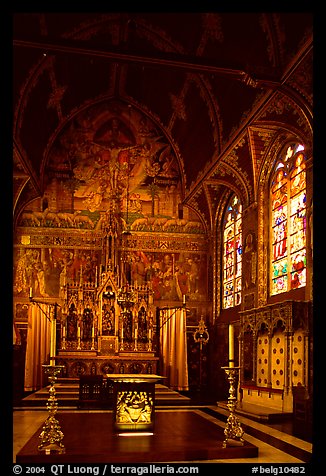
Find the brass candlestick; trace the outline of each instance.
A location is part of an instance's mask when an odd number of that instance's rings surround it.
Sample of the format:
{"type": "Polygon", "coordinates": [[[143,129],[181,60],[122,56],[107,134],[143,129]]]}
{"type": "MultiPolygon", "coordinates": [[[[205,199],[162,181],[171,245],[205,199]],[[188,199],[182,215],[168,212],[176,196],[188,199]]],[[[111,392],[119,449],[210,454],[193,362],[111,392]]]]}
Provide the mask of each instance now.
{"type": "Polygon", "coordinates": [[[152,340],[150,337],[148,340],[148,345],[147,349],[148,351],[152,351],[152,340]]]}
{"type": "Polygon", "coordinates": [[[229,392],[228,403],[227,405],[230,413],[227,420],[226,427],[224,431],[225,439],[223,442],[223,447],[232,446],[244,446],[244,441],[243,436],[244,432],[242,428],[239,420],[235,414],[236,405],[237,405],[236,391],[236,387],[235,385],[240,367],[222,367],[226,372],[229,383],[229,392]]]}
{"type": "Polygon", "coordinates": [[[66,350],[66,338],[64,335],[62,338],[61,346],[61,350],[66,350]]]}
{"type": "Polygon", "coordinates": [[[199,390],[201,390],[202,386],[202,352],[203,344],[206,345],[209,339],[209,334],[205,324],[203,315],[202,315],[197,328],[193,334],[194,340],[197,343],[199,343],[199,353],[200,351],[199,360],[199,390]]]}
{"type": "Polygon", "coordinates": [[[81,337],[80,332],[79,330],[77,337],[77,350],[81,350],[81,337]]]}
{"type": "Polygon", "coordinates": [[[65,366],[60,365],[42,365],[43,368],[48,377],[50,383],[49,396],[50,394],[47,404],[49,415],[45,422],[41,433],[39,437],[41,441],[38,447],[38,451],[43,451],[47,454],[56,453],[65,453],[65,448],[62,442],[64,436],[58,421],[55,417],[58,409],[58,405],[56,397],[55,384],[58,375],[65,366]]]}

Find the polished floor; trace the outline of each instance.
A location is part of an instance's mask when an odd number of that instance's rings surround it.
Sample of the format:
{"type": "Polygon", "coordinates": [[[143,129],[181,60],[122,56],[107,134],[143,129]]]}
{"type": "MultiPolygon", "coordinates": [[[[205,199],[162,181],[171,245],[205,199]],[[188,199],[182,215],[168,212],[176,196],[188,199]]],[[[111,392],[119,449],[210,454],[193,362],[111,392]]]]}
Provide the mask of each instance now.
{"type": "MultiPolygon", "coordinates": [[[[298,438],[278,428],[282,428],[282,425],[267,425],[239,415],[240,422],[245,432],[244,437],[245,441],[258,447],[258,456],[253,458],[216,459],[201,461],[197,462],[224,463],[249,463],[253,465],[257,463],[282,464],[288,463],[293,465],[305,463],[310,463],[313,455],[313,444],[300,438],[298,438]]],[[[47,418],[48,414],[46,410],[19,408],[14,410],[13,415],[13,462],[15,463],[17,454],[38,430],[47,418]]],[[[225,428],[225,423],[228,413],[226,410],[215,405],[209,405],[204,407],[179,407],[157,408],[157,412],[183,412],[196,411],[201,417],[210,421],[215,425],[223,429],[225,428]]],[[[100,410],[80,410],[68,408],[62,408],[58,413],[58,418],[60,423],[60,413],[98,413],[100,410]]],[[[188,459],[185,463],[190,463],[188,459]]]]}

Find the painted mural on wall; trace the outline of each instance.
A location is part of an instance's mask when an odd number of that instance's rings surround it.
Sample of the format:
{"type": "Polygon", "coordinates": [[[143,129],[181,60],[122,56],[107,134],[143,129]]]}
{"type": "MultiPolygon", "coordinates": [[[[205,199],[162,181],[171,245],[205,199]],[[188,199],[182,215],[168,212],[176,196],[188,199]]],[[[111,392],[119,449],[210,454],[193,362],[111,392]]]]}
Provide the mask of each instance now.
{"type": "Polygon", "coordinates": [[[206,256],[198,254],[168,253],[147,253],[136,251],[131,254],[131,283],[135,285],[150,284],[153,291],[155,300],[165,299],[168,300],[182,300],[184,295],[190,300],[204,300],[206,295],[206,286],[207,280],[206,273],[207,267],[206,256]]]}
{"type": "Polygon", "coordinates": [[[180,216],[178,207],[182,200],[182,189],[180,165],[171,145],[160,129],[145,114],[127,104],[114,100],[92,106],[75,116],[56,139],[49,154],[44,177],[44,195],[31,202],[20,215],[15,253],[14,291],[17,296],[28,296],[30,286],[33,290],[33,296],[40,297],[60,296],[60,291],[66,283],[78,282],[82,276],[83,282],[98,283],[103,267],[104,244],[109,230],[114,236],[127,229],[139,236],[155,236],[149,251],[139,252],[139,241],[129,248],[128,262],[131,284],[150,284],[155,292],[155,299],[181,299],[185,293],[189,299],[204,300],[206,295],[206,255],[195,240],[203,241],[204,232],[203,227],[196,214],[185,208],[180,216]],[[164,236],[170,236],[169,248],[165,249],[164,236]],[[191,243],[184,239],[184,235],[192,235],[191,243]]]}
{"type": "MultiPolygon", "coordinates": [[[[83,283],[99,285],[100,281],[100,252],[91,250],[52,249],[46,248],[17,248],[15,252],[14,270],[14,295],[28,297],[30,288],[32,288],[34,297],[61,297],[64,284],[79,283],[82,277],[83,283]]],[[[148,285],[152,288],[155,300],[182,300],[184,294],[188,300],[206,300],[207,266],[206,255],[199,253],[165,253],[159,252],[153,253],[138,251],[129,252],[129,270],[128,279],[131,285],[136,286],[148,285]]]]}
{"type": "Polygon", "coordinates": [[[55,248],[17,248],[14,254],[15,255],[14,266],[15,271],[14,282],[14,293],[18,295],[26,295],[32,287],[34,297],[46,297],[59,296],[61,287],[68,283],[72,283],[79,282],[82,275],[84,282],[94,283],[99,261],[98,252],[91,250],[78,250],[55,248]]]}

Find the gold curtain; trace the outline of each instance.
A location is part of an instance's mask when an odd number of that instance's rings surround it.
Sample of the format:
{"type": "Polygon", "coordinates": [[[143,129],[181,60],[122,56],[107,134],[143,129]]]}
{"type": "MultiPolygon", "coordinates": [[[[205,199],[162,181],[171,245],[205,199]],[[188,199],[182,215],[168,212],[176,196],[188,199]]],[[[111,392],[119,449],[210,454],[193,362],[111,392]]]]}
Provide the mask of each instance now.
{"type": "Polygon", "coordinates": [[[177,308],[175,309],[160,310],[160,345],[162,364],[162,375],[168,378],[164,382],[171,388],[175,390],[184,391],[189,390],[188,379],[187,350],[186,329],[186,310],[177,308]]]}
{"type": "Polygon", "coordinates": [[[42,366],[44,364],[48,364],[49,360],[51,332],[51,324],[49,320],[46,316],[50,316],[50,307],[41,303],[39,308],[36,304],[29,306],[28,317],[27,344],[26,348],[25,369],[25,376],[24,387],[25,391],[36,391],[44,386],[44,374],[42,366]]]}

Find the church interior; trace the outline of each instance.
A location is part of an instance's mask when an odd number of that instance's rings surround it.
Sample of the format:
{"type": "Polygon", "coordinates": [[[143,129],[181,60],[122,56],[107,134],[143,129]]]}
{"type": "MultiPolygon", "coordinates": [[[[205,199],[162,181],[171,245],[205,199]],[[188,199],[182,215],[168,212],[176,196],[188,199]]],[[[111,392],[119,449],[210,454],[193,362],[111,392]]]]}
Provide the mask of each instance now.
{"type": "Polygon", "coordinates": [[[21,463],[50,462],[248,462],[309,463],[313,453],[313,58],[313,18],[308,12],[46,13],[17,12],[13,16],[13,323],[13,460],[21,463]]]}

